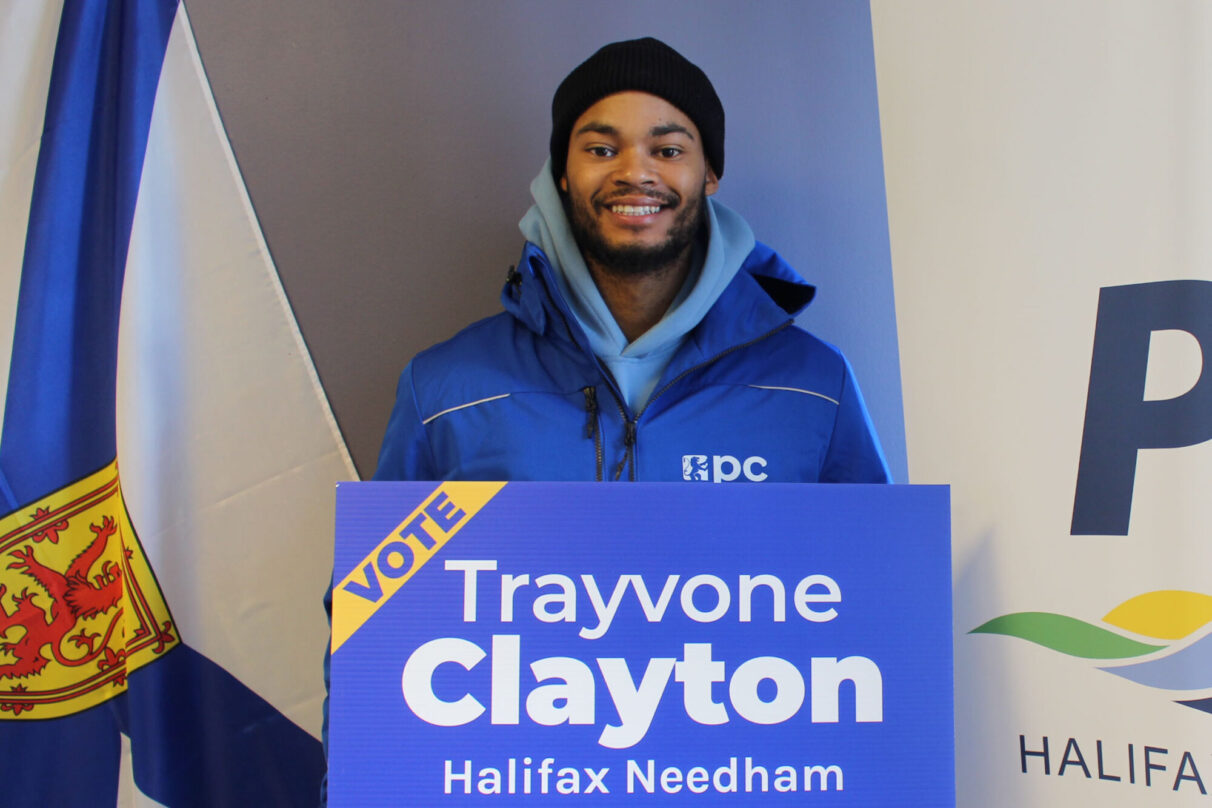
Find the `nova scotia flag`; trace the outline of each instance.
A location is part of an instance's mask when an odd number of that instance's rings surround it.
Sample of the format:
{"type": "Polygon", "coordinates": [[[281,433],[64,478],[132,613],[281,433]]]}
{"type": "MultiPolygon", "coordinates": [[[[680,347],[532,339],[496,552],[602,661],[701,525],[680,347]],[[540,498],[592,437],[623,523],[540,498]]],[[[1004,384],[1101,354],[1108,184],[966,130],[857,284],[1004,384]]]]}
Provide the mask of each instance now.
{"type": "Polygon", "coordinates": [[[212,98],[183,6],[175,0],[0,0],[0,392],[0,685],[0,804],[7,806],[258,806],[315,804],[324,767],[319,737],[323,684],[320,662],[328,634],[320,598],[330,574],[333,484],[355,474],[271,261],[212,98]]]}

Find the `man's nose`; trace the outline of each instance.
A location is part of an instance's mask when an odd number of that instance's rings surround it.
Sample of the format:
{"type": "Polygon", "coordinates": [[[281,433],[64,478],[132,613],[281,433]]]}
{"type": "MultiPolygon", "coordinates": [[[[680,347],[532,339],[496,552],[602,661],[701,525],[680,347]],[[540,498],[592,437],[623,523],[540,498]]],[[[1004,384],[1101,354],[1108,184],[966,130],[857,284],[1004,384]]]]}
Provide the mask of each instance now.
{"type": "Polygon", "coordinates": [[[619,155],[619,160],[616,164],[616,179],[621,182],[636,185],[654,184],[656,180],[655,164],[652,156],[644,149],[635,148],[623,150],[619,155]]]}

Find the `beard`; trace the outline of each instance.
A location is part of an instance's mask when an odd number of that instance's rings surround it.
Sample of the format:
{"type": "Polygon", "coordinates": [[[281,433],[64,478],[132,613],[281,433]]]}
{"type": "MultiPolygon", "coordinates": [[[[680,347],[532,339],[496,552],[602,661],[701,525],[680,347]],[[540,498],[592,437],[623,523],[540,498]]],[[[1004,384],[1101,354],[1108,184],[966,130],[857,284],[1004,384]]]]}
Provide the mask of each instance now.
{"type": "MultiPolygon", "coordinates": [[[[656,195],[648,191],[642,192],[647,196],[656,196],[664,208],[672,210],[675,214],[675,219],[665,239],[657,244],[612,244],[603,236],[594,208],[606,208],[610,203],[609,198],[584,200],[562,191],[561,196],[567,217],[575,240],[585,258],[612,274],[633,277],[654,274],[673,264],[688,252],[697,236],[706,228],[705,185],[694,197],[684,198],[677,194],[656,195]]],[[[610,196],[618,198],[629,192],[619,192],[610,196]]]]}

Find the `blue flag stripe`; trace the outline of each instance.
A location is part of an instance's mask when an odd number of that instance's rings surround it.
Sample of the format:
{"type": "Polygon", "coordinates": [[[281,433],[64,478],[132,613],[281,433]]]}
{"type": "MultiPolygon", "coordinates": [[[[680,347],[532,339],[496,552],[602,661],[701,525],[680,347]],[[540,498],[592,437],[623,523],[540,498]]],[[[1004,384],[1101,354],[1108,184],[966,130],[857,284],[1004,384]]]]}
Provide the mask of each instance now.
{"type": "MultiPolygon", "coordinates": [[[[113,459],[115,452],[114,399],[118,313],[127,247],[154,96],[177,1],[91,3],[68,1],[62,13],[51,74],[42,140],[33,189],[17,309],[3,431],[0,435],[0,512],[7,512],[56,490],[113,459]]],[[[6,804],[17,806],[85,806],[111,803],[116,798],[119,754],[118,703],[110,702],[65,719],[5,723],[9,753],[0,765],[6,804]]]]}
{"type": "Polygon", "coordinates": [[[309,806],[318,803],[325,763],[321,744],[220,666],[184,644],[168,652],[164,658],[131,674],[129,691],[115,703],[120,709],[124,731],[131,736],[135,782],[144,794],[171,808],[243,808],[247,806],[309,806]]]}
{"type": "Polygon", "coordinates": [[[0,482],[6,513],[111,462],[115,453],[114,408],[118,316],[124,267],[155,94],[177,0],[124,0],[120,2],[67,2],[63,11],[52,70],[44,129],[33,191],[16,318],[3,431],[0,435],[0,482]]]}

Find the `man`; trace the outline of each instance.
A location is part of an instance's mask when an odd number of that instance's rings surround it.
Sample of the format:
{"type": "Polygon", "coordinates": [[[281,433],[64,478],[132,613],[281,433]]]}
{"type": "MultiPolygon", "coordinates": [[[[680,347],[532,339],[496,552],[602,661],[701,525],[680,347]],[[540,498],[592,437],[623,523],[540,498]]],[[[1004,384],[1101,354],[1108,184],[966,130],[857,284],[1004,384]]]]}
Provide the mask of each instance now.
{"type": "Polygon", "coordinates": [[[452,339],[421,353],[404,369],[374,479],[559,480],[736,480],[802,482],[888,482],[888,470],[850,367],[840,352],[795,326],[792,317],[810,301],[815,290],[754,236],[744,219],[713,199],[724,170],[724,110],[706,74],[662,42],[647,38],[606,45],[566,77],[553,98],[550,158],[530,187],[535,203],[519,223],[527,244],[501,295],[506,312],[474,324],[452,339]]]}
{"type": "Polygon", "coordinates": [[[648,38],[607,45],[567,76],[553,97],[550,159],[530,186],[535,203],[519,224],[528,242],[501,295],[505,310],[415,357],[403,371],[374,477],[380,480],[721,480],[888,483],[889,473],[850,367],[839,351],[795,326],[793,319],[815,292],[769,248],[756,242],[744,219],[711,198],[724,169],[724,110],[705,73],[660,41],[648,38]]]}

